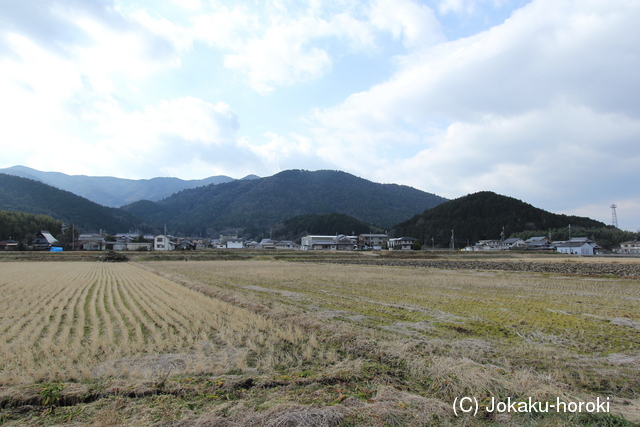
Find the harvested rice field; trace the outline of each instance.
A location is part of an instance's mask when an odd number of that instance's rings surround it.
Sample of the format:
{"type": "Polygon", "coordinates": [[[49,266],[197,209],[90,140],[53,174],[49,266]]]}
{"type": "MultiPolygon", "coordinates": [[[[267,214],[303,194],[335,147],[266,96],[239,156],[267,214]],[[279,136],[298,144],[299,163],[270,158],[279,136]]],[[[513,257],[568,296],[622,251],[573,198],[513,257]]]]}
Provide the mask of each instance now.
{"type": "Polygon", "coordinates": [[[0,262],[0,423],[5,425],[112,426],[142,425],[167,426],[353,426],[504,425],[559,426],[636,425],[640,420],[640,278],[634,276],[440,268],[415,265],[376,265],[354,262],[342,263],[339,257],[284,261],[273,258],[197,261],[171,260],[112,263],[68,261],[54,262],[0,262]],[[563,408],[543,411],[545,403],[563,408]],[[528,407],[513,404],[527,401],[528,407]]]}

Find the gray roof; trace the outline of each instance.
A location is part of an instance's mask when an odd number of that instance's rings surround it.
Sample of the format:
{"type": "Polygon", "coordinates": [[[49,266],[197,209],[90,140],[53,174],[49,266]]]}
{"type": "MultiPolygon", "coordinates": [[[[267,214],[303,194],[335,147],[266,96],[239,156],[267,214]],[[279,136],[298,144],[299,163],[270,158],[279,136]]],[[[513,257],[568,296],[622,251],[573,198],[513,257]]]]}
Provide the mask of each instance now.
{"type": "Polygon", "coordinates": [[[518,238],[510,238],[503,241],[504,244],[511,244],[515,243],[519,241],[522,241],[522,239],[518,238]]]}
{"type": "Polygon", "coordinates": [[[581,241],[571,241],[562,243],[556,245],[556,247],[580,247],[585,245],[586,244],[591,246],[595,248],[599,248],[599,246],[591,242],[581,241]]]}
{"type": "Polygon", "coordinates": [[[532,237],[526,240],[525,242],[529,243],[532,242],[537,242],[549,239],[546,237],[548,236],[534,236],[536,237],[532,237]]]}

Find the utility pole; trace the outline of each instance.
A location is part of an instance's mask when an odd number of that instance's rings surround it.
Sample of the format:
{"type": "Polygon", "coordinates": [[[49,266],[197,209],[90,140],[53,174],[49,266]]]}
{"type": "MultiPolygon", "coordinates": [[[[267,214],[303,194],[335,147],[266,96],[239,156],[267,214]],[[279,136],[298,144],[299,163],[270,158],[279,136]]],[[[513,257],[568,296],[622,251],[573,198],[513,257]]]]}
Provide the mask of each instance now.
{"type": "Polygon", "coordinates": [[[454,229],[452,229],[451,232],[451,238],[450,245],[450,249],[453,250],[455,249],[454,229]]]}

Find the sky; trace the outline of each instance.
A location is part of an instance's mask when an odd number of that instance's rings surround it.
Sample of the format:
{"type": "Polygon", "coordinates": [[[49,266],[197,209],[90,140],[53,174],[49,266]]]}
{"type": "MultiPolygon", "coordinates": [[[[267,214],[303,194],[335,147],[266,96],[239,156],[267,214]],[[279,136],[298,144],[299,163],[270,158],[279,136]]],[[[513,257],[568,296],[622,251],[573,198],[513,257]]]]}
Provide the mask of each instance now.
{"type": "Polygon", "coordinates": [[[404,184],[451,199],[486,190],[517,198],[551,212],[587,216],[611,224],[611,205],[616,203],[619,228],[640,230],[640,71],[640,2],[636,0],[309,0],[136,0],[0,0],[0,168],[21,165],[45,171],[136,179],[169,176],[192,180],[220,174],[238,178],[251,174],[269,176],[286,169],[338,169],[376,182],[404,184]]]}

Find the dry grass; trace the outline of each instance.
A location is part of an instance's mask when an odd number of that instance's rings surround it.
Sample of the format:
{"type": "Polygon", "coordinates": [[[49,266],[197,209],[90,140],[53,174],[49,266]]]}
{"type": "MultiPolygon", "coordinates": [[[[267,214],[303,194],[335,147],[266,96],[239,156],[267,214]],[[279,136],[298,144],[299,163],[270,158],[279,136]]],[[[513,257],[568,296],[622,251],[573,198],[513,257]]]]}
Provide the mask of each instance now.
{"type": "Polygon", "coordinates": [[[163,263],[162,268],[199,282],[239,293],[259,295],[261,299],[275,300],[302,307],[318,307],[320,313],[330,311],[347,314],[338,317],[365,316],[364,323],[384,323],[407,332],[449,338],[447,331],[453,331],[457,337],[502,338],[517,342],[556,344],[560,347],[572,346],[577,352],[595,354],[623,351],[640,351],[640,337],[636,326],[640,320],[640,300],[637,293],[640,281],[625,279],[598,279],[498,272],[448,271],[428,269],[373,267],[341,265],[314,265],[248,261],[240,264],[233,262],[163,263]],[[430,329],[427,325],[438,325],[438,329],[430,329]]]}
{"type": "Polygon", "coordinates": [[[210,298],[130,264],[90,263],[4,263],[0,289],[4,298],[0,303],[0,384],[20,384],[45,381],[82,380],[98,377],[161,378],[168,374],[208,372],[221,373],[234,368],[270,369],[280,363],[297,367],[316,354],[316,340],[295,326],[280,327],[265,317],[234,305],[210,298]]]}
{"type": "MultiPolygon", "coordinates": [[[[12,425],[322,426],[533,425],[598,425],[611,419],[586,420],[564,416],[533,418],[514,416],[454,417],[450,406],[454,398],[461,396],[548,399],[585,399],[596,396],[612,397],[616,411],[634,419],[638,412],[640,333],[636,326],[640,320],[639,279],[556,277],[546,274],[462,271],[266,261],[186,261],[182,260],[129,264],[4,262],[0,290],[5,297],[0,304],[0,383],[0,402],[6,405],[43,402],[44,390],[60,391],[57,410],[37,413],[21,408],[0,410],[0,421],[12,425]]],[[[627,425],[617,417],[612,425],[627,425]]]]}
{"type": "Polygon", "coordinates": [[[184,263],[163,263],[161,268],[190,280],[264,303],[268,301],[297,308],[307,320],[316,318],[320,328],[340,337],[342,348],[352,355],[402,366],[406,377],[402,379],[447,403],[458,396],[473,395],[482,398],[493,396],[531,397],[541,399],[603,396],[633,398],[640,385],[638,365],[624,360],[634,360],[640,352],[640,332],[635,326],[640,319],[639,281],[634,279],[567,277],[555,277],[545,274],[432,270],[366,266],[296,264],[251,261],[242,263],[242,269],[234,262],[200,263],[191,266],[184,263]],[[359,331],[354,339],[346,338],[345,330],[359,331]]]}

